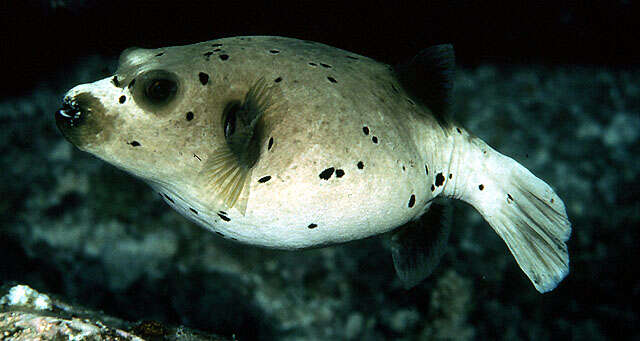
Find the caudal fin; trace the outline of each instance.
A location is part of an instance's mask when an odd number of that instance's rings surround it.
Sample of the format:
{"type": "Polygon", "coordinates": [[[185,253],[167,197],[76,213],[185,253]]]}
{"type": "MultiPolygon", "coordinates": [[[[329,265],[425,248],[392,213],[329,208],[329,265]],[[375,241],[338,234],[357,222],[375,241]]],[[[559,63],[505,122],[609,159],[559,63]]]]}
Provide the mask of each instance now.
{"type": "Polygon", "coordinates": [[[569,257],[566,243],[571,233],[571,225],[568,219],[564,203],[547,183],[534,176],[531,172],[514,160],[495,151],[482,142],[483,155],[472,175],[467,179],[464,190],[456,196],[469,203],[476,208],[495,231],[506,243],[520,267],[532,282],[537,290],[542,293],[553,290],[569,272],[569,257]]]}

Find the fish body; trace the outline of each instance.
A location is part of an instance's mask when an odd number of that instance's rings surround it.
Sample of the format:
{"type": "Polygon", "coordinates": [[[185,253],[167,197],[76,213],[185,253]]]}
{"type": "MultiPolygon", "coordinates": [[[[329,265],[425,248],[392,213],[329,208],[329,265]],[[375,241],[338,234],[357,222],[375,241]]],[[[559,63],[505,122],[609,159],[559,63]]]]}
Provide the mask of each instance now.
{"type": "Polygon", "coordinates": [[[425,214],[438,198],[462,199],[475,207],[507,244],[523,269],[540,292],[551,290],[568,272],[568,255],[565,243],[571,231],[563,202],[548,185],[513,160],[499,153],[447,117],[453,70],[453,48],[446,44],[427,49],[404,65],[395,68],[366,57],[318,43],[280,37],[257,36],[225,38],[191,45],[153,49],[129,49],[122,53],[116,75],[96,82],[77,86],[66,93],[63,108],[56,113],[57,124],[69,142],[148,182],[174,209],[204,227],[227,238],[248,244],[281,249],[299,249],[340,243],[393,231],[392,246],[395,267],[404,283],[413,286],[429,274],[442,254],[448,232],[425,214]]]}

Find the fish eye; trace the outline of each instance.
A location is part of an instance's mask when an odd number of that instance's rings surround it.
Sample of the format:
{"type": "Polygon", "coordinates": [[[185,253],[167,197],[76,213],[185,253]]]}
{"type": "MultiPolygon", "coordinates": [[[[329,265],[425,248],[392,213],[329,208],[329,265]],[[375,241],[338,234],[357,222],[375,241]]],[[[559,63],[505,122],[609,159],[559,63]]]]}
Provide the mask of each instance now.
{"type": "Polygon", "coordinates": [[[168,101],[176,93],[177,89],[177,84],[173,80],[159,78],[150,80],[145,88],[145,95],[151,102],[156,103],[162,103],[168,101]]]}
{"type": "Polygon", "coordinates": [[[134,88],[132,92],[134,100],[138,105],[146,110],[152,111],[158,113],[164,112],[172,108],[176,98],[181,94],[180,83],[176,74],[163,70],[151,70],[141,74],[135,78],[134,88]]]}

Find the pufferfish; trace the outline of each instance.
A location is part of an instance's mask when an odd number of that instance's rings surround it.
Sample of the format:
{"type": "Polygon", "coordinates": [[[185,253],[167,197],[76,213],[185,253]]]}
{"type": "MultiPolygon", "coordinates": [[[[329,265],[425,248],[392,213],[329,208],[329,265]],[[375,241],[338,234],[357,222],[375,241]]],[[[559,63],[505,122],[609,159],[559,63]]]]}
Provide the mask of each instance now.
{"type": "Polygon", "coordinates": [[[219,39],[190,45],[153,49],[129,48],[121,54],[116,75],[91,83],[76,86],[64,96],[62,108],[55,115],[58,128],[72,144],[144,180],[178,212],[211,231],[238,242],[277,249],[302,249],[346,242],[380,234],[389,235],[393,262],[398,277],[407,289],[419,283],[431,273],[444,252],[450,228],[440,222],[443,212],[440,199],[459,199],[473,206],[507,245],[519,265],[540,293],[554,289],[570,270],[566,243],[572,230],[563,202],[551,187],[513,159],[502,155],[449,117],[454,69],[454,48],[447,44],[430,47],[396,68],[357,54],[314,42],[281,37],[251,36],[219,39]]]}

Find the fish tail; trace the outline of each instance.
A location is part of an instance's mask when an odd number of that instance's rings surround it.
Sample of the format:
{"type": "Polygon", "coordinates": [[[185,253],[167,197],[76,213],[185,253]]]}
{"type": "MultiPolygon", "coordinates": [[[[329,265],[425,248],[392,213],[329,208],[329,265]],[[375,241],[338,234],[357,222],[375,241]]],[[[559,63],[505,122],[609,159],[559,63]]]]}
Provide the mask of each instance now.
{"type": "Polygon", "coordinates": [[[537,290],[542,293],[553,290],[569,272],[569,257],[566,243],[571,233],[571,225],[563,202],[549,185],[514,160],[499,153],[477,138],[472,138],[470,148],[459,159],[464,162],[468,173],[457,177],[462,182],[448,185],[443,194],[465,201],[474,207],[505,242],[522,270],[532,282],[537,290]]]}

